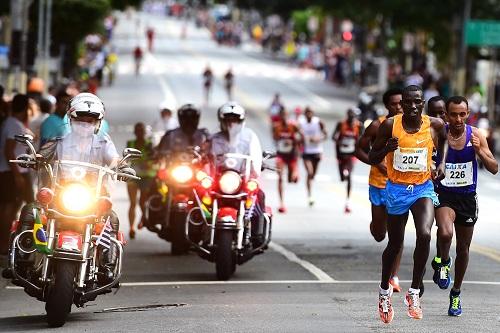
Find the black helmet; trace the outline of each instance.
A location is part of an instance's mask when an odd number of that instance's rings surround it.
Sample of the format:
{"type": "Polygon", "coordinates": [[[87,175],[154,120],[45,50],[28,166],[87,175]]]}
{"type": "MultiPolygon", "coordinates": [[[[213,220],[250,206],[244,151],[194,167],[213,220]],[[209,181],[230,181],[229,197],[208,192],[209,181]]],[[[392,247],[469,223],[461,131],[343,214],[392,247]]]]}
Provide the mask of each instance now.
{"type": "Polygon", "coordinates": [[[198,127],[200,116],[200,111],[197,107],[192,104],[185,104],[179,108],[177,114],[179,123],[181,130],[187,134],[193,134],[198,127]]]}

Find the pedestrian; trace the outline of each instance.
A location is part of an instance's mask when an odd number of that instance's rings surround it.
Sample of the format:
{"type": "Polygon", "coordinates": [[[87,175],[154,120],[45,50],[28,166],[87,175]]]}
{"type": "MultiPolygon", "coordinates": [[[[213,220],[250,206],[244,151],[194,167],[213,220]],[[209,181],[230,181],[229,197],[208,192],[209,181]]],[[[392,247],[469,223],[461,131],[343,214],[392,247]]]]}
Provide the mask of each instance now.
{"type": "Polygon", "coordinates": [[[450,290],[448,316],[460,316],[462,312],[460,295],[462,282],[465,275],[469,260],[469,249],[478,215],[478,204],[476,191],[478,167],[477,159],[481,160],[487,170],[494,175],[498,172],[498,163],[489,148],[485,137],[479,129],[465,123],[470,113],[467,98],[460,96],[453,96],[446,101],[446,113],[448,121],[447,136],[449,147],[445,163],[445,178],[435,184],[440,203],[435,212],[438,229],[438,240],[440,255],[435,257],[432,262],[432,266],[435,272],[433,276],[434,282],[442,289],[447,289],[451,283],[451,272],[452,260],[449,254],[454,232],[456,236],[456,248],[455,275],[452,289],[450,290]]]}
{"type": "Polygon", "coordinates": [[[332,137],[332,139],[335,143],[338,167],[341,181],[346,181],[347,183],[346,199],[344,213],[351,213],[350,203],[349,202],[351,190],[351,174],[353,169],[355,156],[356,144],[363,130],[363,125],[356,117],[356,109],[350,107],[347,111],[347,117],[345,120],[338,123],[332,137]]]}
{"type": "Polygon", "coordinates": [[[418,86],[413,85],[405,88],[402,95],[403,114],[385,120],[379,127],[375,141],[369,153],[369,161],[371,165],[380,164],[386,157],[386,163],[388,179],[386,186],[386,207],[388,215],[387,226],[388,242],[382,256],[382,272],[378,308],[381,320],[385,323],[391,322],[394,315],[391,298],[393,289],[389,282],[396,259],[403,245],[405,230],[409,212],[412,212],[416,233],[416,245],[413,257],[414,261],[413,274],[411,286],[405,296],[405,303],[408,307],[408,316],[415,319],[419,319],[423,317],[419,294],[426,263],[429,255],[432,223],[434,219],[434,206],[439,204],[431,179],[441,179],[445,176],[443,163],[435,170],[431,170],[432,163],[431,159],[433,150],[436,146],[439,154],[444,155],[446,143],[446,132],[444,122],[440,119],[422,115],[425,102],[423,98],[423,90],[418,86]]]}
{"type": "Polygon", "coordinates": [[[37,150],[40,146],[40,141],[41,128],[42,124],[50,115],[55,110],[55,106],[47,98],[41,98],[39,105],[40,113],[36,116],[31,119],[29,123],[29,129],[33,132],[34,136],[34,145],[37,150]]]}
{"type": "Polygon", "coordinates": [[[166,132],[174,129],[179,127],[179,123],[177,119],[173,114],[172,110],[170,108],[170,103],[167,102],[169,101],[165,101],[160,104],[158,108],[160,113],[160,119],[157,119],[152,126],[153,134],[152,138],[154,147],[160,143],[161,138],[165,135],[166,132]]]}
{"type": "Polygon", "coordinates": [[[149,189],[156,173],[152,166],[153,146],[151,140],[146,138],[146,129],[144,123],[139,122],[134,125],[134,131],[135,139],[127,142],[127,147],[137,149],[141,151],[142,155],[140,159],[133,161],[132,166],[136,172],[137,176],[141,178],[140,180],[131,180],[127,182],[127,187],[130,203],[128,214],[130,227],[129,232],[130,239],[135,239],[135,226],[137,199],[139,194],[139,205],[142,214],[141,221],[145,218],[144,214],[145,210],[145,204],[148,198],[149,189]]]}
{"type": "MultiPolygon", "coordinates": [[[[380,242],[384,240],[387,232],[386,192],[387,172],[387,167],[384,159],[380,164],[371,166],[369,176],[369,198],[371,205],[371,212],[372,218],[369,229],[371,234],[376,241],[380,242]]],[[[376,138],[379,127],[386,119],[402,113],[401,101],[402,97],[402,90],[398,88],[394,88],[386,91],[383,95],[383,103],[388,112],[387,116],[382,116],[371,122],[362,135],[359,140],[356,147],[356,157],[363,162],[369,164],[369,160],[368,153],[376,138]]],[[[403,248],[401,248],[391,274],[390,282],[395,292],[400,292],[401,288],[399,281],[398,274],[403,248]]]]}
{"type": "Polygon", "coordinates": [[[208,105],[209,103],[210,96],[212,85],[213,78],[213,74],[211,69],[208,63],[203,73],[204,97],[205,95],[205,105],[208,105]]]}
{"type": "Polygon", "coordinates": [[[224,77],[226,91],[228,100],[232,100],[232,92],[234,80],[234,75],[231,68],[229,68],[224,77]]]}
{"type": "Polygon", "coordinates": [[[298,122],[303,136],[303,152],[302,156],[307,175],[306,182],[306,186],[309,206],[313,206],[315,201],[312,195],[312,183],[315,177],[323,152],[322,142],[326,139],[327,133],[324,124],[319,117],[315,116],[313,111],[310,107],[306,107],[304,117],[300,118],[298,122]]]}
{"type": "Polygon", "coordinates": [[[65,136],[66,134],[70,132],[70,128],[69,119],[67,115],[67,106],[71,98],[71,96],[65,89],[61,89],[56,96],[56,103],[54,113],[50,114],[43,122],[40,129],[40,140],[42,145],[49,140],[52,139],[65,136]]]}
{"type": "Polygon", "coordinates": [[[28,96],[23,94],[18,94],[12,99],[11,110],[11,115],[7,117],[2,126],[0,138],[0,183],[4,189],[0,193],[0,254],[6,254],[9,246],[9,233],[11,222],[15,219],[22,202],[32,202],[34,199],[29,170],[18,166],[17,164],[9,163],[9,160],[15,159],[20,155],[26,153],[26,146],[16,142],[15,136],[28,134],[32,135],[31,131],[27,128],[29,100],[28,96]]]}

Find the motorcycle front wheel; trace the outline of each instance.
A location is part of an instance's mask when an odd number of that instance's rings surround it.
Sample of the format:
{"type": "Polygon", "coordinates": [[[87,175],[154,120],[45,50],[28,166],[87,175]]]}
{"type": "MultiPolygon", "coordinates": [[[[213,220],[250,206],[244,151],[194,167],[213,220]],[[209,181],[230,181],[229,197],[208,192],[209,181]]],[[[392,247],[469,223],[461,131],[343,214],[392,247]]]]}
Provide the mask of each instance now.
{"type": "Polygon", "coordinates": [[[216,275],[218,280],[228,280],[232,275],[235,271],[236,267],[236,261],[235,255],[233,251],[233,241],[234,231],[230,230],[217,230],[216,247],[216,275]]]}
{"type": "Polygon", "coordinates": [[[74,283],[77,270],[77,263],[62,261],[55,262],[54,272],[55,281],[49,289],[45,308],[47,313],[47,322],[50,327],[60,327],[65,324],[68,314],[70,313],[74,295],[74,283]]]}
{"type": "Polygon", "coordinates": [[[186,213],[180,212],[176,212],[172,214],[171,219],[172,223],[171,250],[172,255],[181,255],[186,254],[189,250],[190,245],[185,237],[185,233],[186,213]]]}

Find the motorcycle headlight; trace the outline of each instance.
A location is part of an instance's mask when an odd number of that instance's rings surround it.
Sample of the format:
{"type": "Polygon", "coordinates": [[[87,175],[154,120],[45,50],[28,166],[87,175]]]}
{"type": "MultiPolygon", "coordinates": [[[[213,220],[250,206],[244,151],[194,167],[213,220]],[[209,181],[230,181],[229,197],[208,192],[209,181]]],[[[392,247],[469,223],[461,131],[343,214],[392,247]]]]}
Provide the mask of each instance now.
{"type": "Polygon", "coordinates": [[[240,175],[237,173],[233,171],[227,171],[222,174],[222,175],[219,180],[219,185],[222,192],[226,194],[232,194],[236,193],[239,189],[241,185],[242,180],[240,175]]]}
{"type": "Polygon", "coordinates": [[[183,183],[185,183],[192,179],[193,175],[193,172],[189,166],[183,165],[179,165],[181,166],[177,166],[172,169],[171,174],[173,178],[176,182],[183,183]]]}
{"type": "Polygon", "coordinates": [[[82,184],[70,184],[64,188],[62,192],[62,203],[64,208],[69,211],[73,213],[81,213],[87,211],[91,207],[94,198],[93,194],[89,188],[82,184]]]}

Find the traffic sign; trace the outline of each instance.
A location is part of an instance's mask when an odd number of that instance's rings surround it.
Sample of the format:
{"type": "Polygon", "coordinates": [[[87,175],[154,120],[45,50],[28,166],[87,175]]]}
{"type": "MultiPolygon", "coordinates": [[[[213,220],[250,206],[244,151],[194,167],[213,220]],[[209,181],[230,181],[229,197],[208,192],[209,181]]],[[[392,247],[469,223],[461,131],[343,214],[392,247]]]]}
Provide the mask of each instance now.
{"type": "Polygon", "coordinates": [[[500,46],[500,21],[471,20],[467,22],[466,27],[466,44],[470,46],[500,46]]]}

